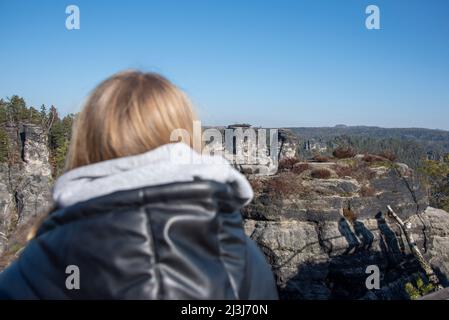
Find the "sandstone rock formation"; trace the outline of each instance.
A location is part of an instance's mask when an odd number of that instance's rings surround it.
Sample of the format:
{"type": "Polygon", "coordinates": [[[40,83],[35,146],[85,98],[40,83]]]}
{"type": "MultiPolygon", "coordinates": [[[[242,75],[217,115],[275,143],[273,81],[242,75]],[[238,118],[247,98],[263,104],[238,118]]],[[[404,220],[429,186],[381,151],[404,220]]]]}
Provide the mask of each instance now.
{"type": "Polygon", "coordinates": [[[257,193],[253,203],[243,210],[245,231],[263,250],[275,273],[281,299],[409,299],[405,287],[406,282],[413,282],[418,276],[422,276],[419,264],[411,253],[399,227],[386,216],[386,206],[391,205],[402,219],[411,224],[414,236],[426,257],[439,275],[441,281],[446,287],[449,274],[449,213],[427,207],[427,196],[418,179],[405,164],[382,164],[371,167],[356,159],[351,159],[353,172],[348,171],[352,176],[338,176],[335,172],[341,163],[308,164],[308,169],[299,174],[281,173],[276,176],[252,181],[257,193]],[[367,275],[365,271],[368,265],[377,265],[381,273],[381,288],[377,290],[367,290],[365,283],[367,275]],[[332,172],[329,179],[312,179],[310,173],[315,167],[326,168],[332,172]],[[370,174],[360,175],[359,165],[370,174]]]}
{"type": "Polygon", "coordinates": [[[298,153],[300,145],[299,139],[291,130],[287,129],[279,129],[278,133],[279,149],[279,157],[278,155],[279,160],[281,160],[287,158],[293,158],[298,156],[298,153]]]}
{"type": "Polygon", "coordinates": [[[237,169],[246,174],[266,176],[276,174],[278,167],[278,162],[283,159],[296,157],[298,155],[299,143],[299,139],[291,130],[285,129],[253,128],[249,125],[245,124],[243,125],[231,125],[225,128],[205,128],[209,131],[205,134],[206,142],[205,152],[212,154],[216,154],[218,152],[230,161],[237,169]],[[220,135],[219,139],[210,137],[220,135]]]}
{"type": "Polygon", "coordinates": [[[5,127],[10,144],[10,152],[9,159],[5,162],[0,164],[0,255],[11,233],[19,226],[24,224],[36,216],[49,208],[51,201],[51,194],[50,192],[52,184],[51,167],[49,161],[49,151],[47,145],[47,135],[39,126],[26,124],[19,127],[5,127]]]}

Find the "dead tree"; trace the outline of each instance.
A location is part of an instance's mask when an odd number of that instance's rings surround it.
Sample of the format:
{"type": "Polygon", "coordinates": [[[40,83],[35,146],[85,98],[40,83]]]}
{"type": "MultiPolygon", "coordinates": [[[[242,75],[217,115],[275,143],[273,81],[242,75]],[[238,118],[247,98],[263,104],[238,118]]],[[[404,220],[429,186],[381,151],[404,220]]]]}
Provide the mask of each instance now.
{"type": "Polygon", "coordinates": [[[50,113],[49,118],[44,126],[44,132],[48,135],[52,127],[55,120],[58,116],[58,115],[55,108],[52,106],[50,110],[50,113]]]}
{"type": "Polygon", "coordinates": [[[436,290],[439,290],[443,288],[439,281],[439,280],[430,264],[426,260],[419,249],[412,235],[409,231],[409,229],[405,223],[402,220],[393,210],[389,204],[387,207],[389,217],[393,218],[397,222],[404,234],[408,244],[412,253],[415,257],[424,271],[430,282],[435,286],[436,290]]]}

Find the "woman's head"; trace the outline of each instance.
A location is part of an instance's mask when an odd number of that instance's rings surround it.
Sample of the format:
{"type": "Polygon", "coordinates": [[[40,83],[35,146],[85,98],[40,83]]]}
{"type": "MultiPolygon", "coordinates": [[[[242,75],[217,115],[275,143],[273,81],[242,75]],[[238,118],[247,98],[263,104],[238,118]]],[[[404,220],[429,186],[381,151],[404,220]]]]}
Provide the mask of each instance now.
{"type": "Polygon", "coordinates": [[[193,137],[193,123],[195,116],[190,101],[182,91],[162,76],[154,73],[146,73],[135,71],[126,71],[114,75],[101,83],[94,89],[76,120],[66,166],[67,170],[102,161],[142,153],[171,142],[170,135],[175,129],[184,129],[193,137]]]}

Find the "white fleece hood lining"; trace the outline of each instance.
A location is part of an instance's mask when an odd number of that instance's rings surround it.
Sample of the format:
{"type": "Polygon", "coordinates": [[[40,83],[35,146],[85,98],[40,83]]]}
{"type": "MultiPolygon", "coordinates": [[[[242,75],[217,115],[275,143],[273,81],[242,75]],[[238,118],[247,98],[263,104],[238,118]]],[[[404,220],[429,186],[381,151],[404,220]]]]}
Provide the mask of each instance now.
{"type": "Polygon", "coordinates": [[[239,197],[243,199],[247,199],[246,203],[250,202],[253,196],[253,191],[247,179],[224,159],[218,156],[202,155],[196,152],[184,143],[175,143],[162,146],[142,154],[109,160],[85,166],[71,170],[58,178],[53,189],[53,200],[58,207],[65,207],[76,203],[112,193],[118,191],[128,190],[177,182],[188,182],[198,178],[204,180],[212,180],[223,183],[232,183],[239,197]]]}

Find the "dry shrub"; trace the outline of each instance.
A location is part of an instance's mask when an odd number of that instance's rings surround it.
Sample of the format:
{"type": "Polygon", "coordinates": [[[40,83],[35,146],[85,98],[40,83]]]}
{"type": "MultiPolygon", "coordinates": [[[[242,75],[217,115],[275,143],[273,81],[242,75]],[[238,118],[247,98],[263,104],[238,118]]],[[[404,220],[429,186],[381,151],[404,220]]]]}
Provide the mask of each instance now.
{"type": "Polygon", "coordinates": [[[293,166],[292,172],[296,174],[300,174],[305,171],[309,169],[310,167],[311,166],[307,163],[300,163],[293,166]]]}
{"type": "Polygon", "coordinates": [[[319,155],[314,155],[314,157],[312,159],[317,162],[323,163],[325,162],[329,162],[331,159],[329,157],[321,155],[317,154],[319,155]]]}
{"type": "Polygon", "coordinates": [[[333,156],[339,159],[351,158],[355,156],[356,154],[356,152],[350,147],[337,147],[333,152],[333,156]]]}
{"type": "Polygon", "coordinates": [[[380,156],[387,159],[392,162],[396,161],[397,160],[397,156],[396,155],[393,151],[389,150],[385,150],[387,151],[383,151],[378,155],[380,156]]]}
{"type": "Polygon", "coordinates": [[[370,154],[365,154],[362,159],[364,161],[368,163],[379,162],[387,161],[389,159],[387,159],[382,156],[370,154]]]}
{"type": "Polygon", "coordinates": [[[370,168],[370,167],[363,163],[360,163],[354,168],[352,173],[351,176],[357,180],[360,181],[372,180],[376,175],[376,172],[370,168]]]}
{"type": "Polygon", "coordinates": [[[350,223],[354,223],[357,219],[357,215],[348,207],[349,208],[343,208],[343,215],[350,223]]]}
{"type": "Polygon", "coordinates": [[[264,188],[264,182],[259,179],[250,179],[249,181],[252,188],[255,194],[259,194],[263,192],[264,188]]]}
{"type": "Polygon", "coordinates": [[[370,186],[365,185],[361,187],[360,194],[364,197],[370,197],[375,195],[376,193],[375,189],[374,188],[370,186]]]}
{"type": "Polygon", "coordinates": [[[339,177],[352,176],[353,170],[354,170],[353,167],[349,166],[336,165],[334,170],[339,177]]]}
{"type": "Polygon", "coordinates": [[[296,188],[296,184],[294,178],[291,177],[291,173],[285,173],[268,180],[267,185],[267,189],[268,193],[276,193],[287,194],[292,192],[292,190],[296,188]]]}
{"type": "Polygon", "coordinates": [[[329,179],[331,176],[331,171],[327,169],[323,168],[318,168],[320,169],[316,169],[312,170],[311,175],[313,178],[320,179],[329,179]]]}
{"type": "Polygon", "coordinates": [[[274,177],[269,179],[266,183],[266,191],[269,197],[272,199],[288,198],[290,196],[301,196],[304,192],[305,189],[302,185],[302,180],[295,174],[291,172],[285,172],[274,177]]]}
{"type": "Polygon", "coordinates": [[[278,170],[283,171],[288,170],[292,170],[293,166],[300,161],[298,158],[292,157],[290,158],[285,158],[279,161],[278,168],[278,170]]]}
{"type": "Polygon", "coordinates": [[[369,167],[366,163],[363,162],[351,165],[335,165],[334,169],[336,173],[339,177],[344,177],[348,176],[353,178],[357,180],[358,181],[364,181],[373,179],[376,175],[376,172],[369,167]]]}
{"type": "Polygon", "coordinates": [[[46,216],[45,212],[37,215],[31,218],[28,222],[24,224],[19,226],[10,236],[8,240],[4,251],[0,257],[0,271],[7,267],[10,263],[14,261],[19,255],[28,242],[33,230],[40,226],[43,220],[46,216]]]}

